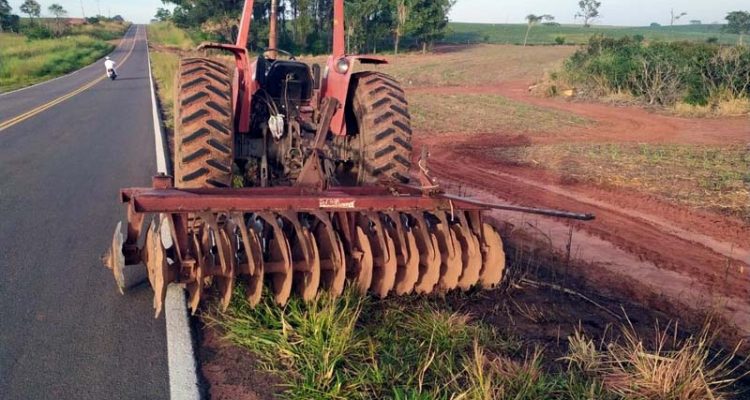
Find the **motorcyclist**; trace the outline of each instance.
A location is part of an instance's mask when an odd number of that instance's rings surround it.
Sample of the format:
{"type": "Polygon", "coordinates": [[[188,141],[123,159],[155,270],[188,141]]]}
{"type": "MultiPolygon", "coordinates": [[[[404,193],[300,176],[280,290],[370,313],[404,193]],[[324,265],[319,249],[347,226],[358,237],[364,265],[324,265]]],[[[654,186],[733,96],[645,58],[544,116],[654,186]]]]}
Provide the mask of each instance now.
{"type": "Polygon", "coordinates": [[[105,65],[107,77],[117,76],[115,68],[115,62],[111,60],[109,56],[107,56],[104,63],[105,65]]]}

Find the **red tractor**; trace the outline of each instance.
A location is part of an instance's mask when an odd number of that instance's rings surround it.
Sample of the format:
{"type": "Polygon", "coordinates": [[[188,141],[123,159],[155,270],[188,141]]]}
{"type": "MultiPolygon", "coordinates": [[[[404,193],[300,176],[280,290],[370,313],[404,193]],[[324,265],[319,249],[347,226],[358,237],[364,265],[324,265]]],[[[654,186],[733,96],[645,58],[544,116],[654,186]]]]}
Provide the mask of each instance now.
{"type": "Polygon", "coordinates": [[[246,0],[236,45],[206,43],[200,48],[227,50],[235,56],[234,70],[215,58],[192,58],[181,60],[175,105],[174,177],[156,176],[152,188],[122,189],[121,198],[128,206],[127,232],[124,236],[118,225],[105,264],[112,270],[121,291],[128,286],[127,271],[145,265],[155,294],[154,307],[159,315],[168,283],[185,284],[191,308],[196,311],[206,287],[216,287],[226,308],[236,285],[241,284],[251,306],[258,303],[266,285],[277,303],[284,304],[294,292],[306,300],[313,299],[321,289],[339,296],[347,281],[361,292],[377,295],[443,292],[480,285],[491,289],[502,281],[505,264],[503,244],[497,230],[483,219],[483,211],[494,208],[580,219],[593,216],[484,203],[444,193],[428,173],[424,154],[415,178],[411,176],[412,153],[410,117],[405,93],[396,80],[380,72],[355,72],[355,62],[374,65],[387,63],[383,58],[345,54],[344,0],[334,0],[333,51],[324,68],[296,61],[289,53],[276,48],[275,13],[271,18],[270,49],[254,60],[246,49],[254,1],[246,0]]]}

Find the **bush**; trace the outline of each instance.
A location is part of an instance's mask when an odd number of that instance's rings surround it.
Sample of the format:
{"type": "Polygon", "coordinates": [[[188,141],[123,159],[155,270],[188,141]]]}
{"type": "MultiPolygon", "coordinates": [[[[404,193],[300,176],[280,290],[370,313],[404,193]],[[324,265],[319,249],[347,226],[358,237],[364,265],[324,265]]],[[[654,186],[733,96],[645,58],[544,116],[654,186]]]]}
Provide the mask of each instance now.
{"type": "Polygon", "coordinates": [[[592,93],[603,94],[626,92],[643,99],[651,105],[671,106],[681,101],[693,105],[704,105],[750,97],[750,49],[743,47],[725,47],[708,43],[680,42],[659,42],[645,43],[641,37],[614,39],[594,35],[585,48],[578,51],[566,62],[565,67],[573,82],[592,93]]]}
{"type": "Polygon", "coordinates": [[[566,41],[566,38],[562,36],[556,36],[554,40],[557,45],[564,45],[566,41]]]}
{"type": "Polygon", "coordinates": [[[24,29],[22,33],[28,38],[34,40],[49,39],[54,37],[54,33],[47,27],[43,25],[39,24],[28,26],[24,29]]]}

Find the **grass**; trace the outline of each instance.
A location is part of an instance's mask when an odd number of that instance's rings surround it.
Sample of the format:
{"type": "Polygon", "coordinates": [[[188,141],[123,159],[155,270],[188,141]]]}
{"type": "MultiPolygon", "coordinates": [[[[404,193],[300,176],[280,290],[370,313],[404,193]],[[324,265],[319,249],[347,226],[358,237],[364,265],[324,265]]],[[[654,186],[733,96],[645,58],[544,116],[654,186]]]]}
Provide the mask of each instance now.
{"type": "Polygon", "coordinates": [[[557,144],[550,145],[493,149],[491,155],[511,164],[532,165],[559,172],[567,180],[591,182],[608,186],[632,188],[642,192],[653,194],[668,200],[696,207],[736,215],[750,222],[750,152],[745,146],[720,146],[625,144],[557,144]]]}
{"type": "Polygon", "coordinates": [[[149,42],[153,44],[185,50],[193,49],[197,45],[184,29],[177,28],[172,22],[159,22],[150,24],[148,27],[149,42]]]}
{"type": "Polygon", "coordinates": [[[360,297],[350,292],[336,300],[324,294],[308,305],[295,298],[283,309],[269,300],[252,310],[238,290],[226,314],[213,310],[203,316],[204,320],[221,330],[232,343],[250,350],[259,360],[263,368],[278,376],[284,383],[282,397],[289,399],[639,399],[668,399],[729,398],[728,389],[736,380],[735,353],[717,355],[708,351],[712,340],[707,334],[667,343],[671,330],[657,330],[657,345],[649,350],[635,332],[624,326],[622,338],[598,346],[581,331],[571,336],[568,354],[560,360],[545,359],[544,349],[527,346],[512,337],[504,336],[491,326],[452,309],[442,300],[416,299],[378,301],[360,297]]]}
{"type": "Polygon", "coordinates": [[[590,122],[584,118],[561,112],[513,101],[498,95],[484,94],[478,95],[472,94],[439,95],[419,93],[412,93],[409,97],[412,122],[417,132],[427,132],[431,134],[450,133],[472,134],[479,133],[503,133],[543,135],[558,131],[561,127],[582,126],[590,122]]]}
{"type": "Polygon", "coordinates": [[[151,57],[152,71],[158,90],[159,99],[161,104],[161,108],[164,114],[164,121],[165,125],[168,129],[172,130],[174,126],[173,114],[174,106],[175,75],[179,65],[180,55],[173,53],[156,51],[151,53],[151,57]]]}
{"type": "MultiPolygon", "coordinates": [[[[554,44],[557,37],[565,38],[565,44],[585,44],[593,34],[599,34],[614,38],[626,36],[642,35],[648,40],[677,41],[705,41],[711,38],[716,38],[720,43],[729,44],[738,44],[739,35],[724,33],[721,25],[688,25],[669,27],[628,27],[596,26],[589,28],[584,28],[580,25],[571,25],[551,26],[539,25],[532,28],[529,37],[529,45],[549,45],[554,44]]],[[[449,28],[449,33],[443,41],[445,43],[461,44],[474,43],[510,44],[522,44],[526,33],[527,24],[488,24],[466,23],[450,23],[449,28]]]]}
{"type": "Polygon", "coordinates": [[[565,58],[573,54],[575,49],[571,47],[548,47],[525,48],[517,46],[493,45],[478,45],[467,48],[457,49],[427,55],[415,54],[406,54],[395,57],[389,57],[390,64],[381,67],[383,71],[396,77],[404,87],[431,87],[492,85],[502,82],[523,80],[532,81],[541,78],[545,73],[559,68],[565,58]]]}
{"type": "Polygon", "coordinates": [[[115,46],[108,41],[122,37],[129,24],[107,24],[78,26],[71,28],[71,35],[52,39],[31,40],[21,35],[9,33],[0,33],[0,92],[9,91],[51,79],[74,71],[92,63],[112,51],[115,46]]]}

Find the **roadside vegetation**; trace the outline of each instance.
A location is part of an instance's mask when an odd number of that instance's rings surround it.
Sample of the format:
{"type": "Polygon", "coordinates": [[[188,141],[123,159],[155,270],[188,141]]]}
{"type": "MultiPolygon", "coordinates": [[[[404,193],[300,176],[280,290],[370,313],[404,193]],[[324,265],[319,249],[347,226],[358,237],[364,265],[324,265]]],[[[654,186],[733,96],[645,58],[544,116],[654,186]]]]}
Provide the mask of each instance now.
{"type": "Polygon", "coordinates": [[[552,74],[553,83],[547,89],[550,94],[557,94],[561,87],[574,86],[579,96],[597,98],[616,96],[620,98],[624,96],[651,106],[667,107],[689,115],[705,116],[716,115],[740,115],[750,113],[750,46],[729,46],[707,43],[644,41],[642,37],[628,37],[613,39],[599,36],[591,38],[588,44],[568,59],[561,73],[552,74]]]}
{"type": "Polygon", "coordinates": [[[113,50],[115,46],[115,40],[121,38],[130,24],[110,20],[104,21],[93,17],[90,22],[78,25],[69,25],[66,20],[36,19],[20,19],[15,32],[0,32],[0,92],[9,91],[57,77],[84,67],[99,59],[113,50]]]}
{"type": "Polygon", "coordinates": [[[184,30],[177,27],[174,23],[167,21],[163,22],[153,23],[148,26],[148,36],[150,45],[162,46],[182,50],[191,50],[197,45],[197,41],[184,30]]]}
{"type": "MultiPolygon", "coordinates": [[[[707,329],[696,336],[679,337],[674,326],[656,327],[654,337],[643,337],[626,321],[597,341],[580,328],[569,336],[559,339],[565,349],[559,357],[550,354],[538,343],[515,337],[471,315],[454,308],[451,295],[447,300],[416,298],[380,301],[361,297],[349,292],[337,300],[325,294],[307,305],[296,299],[282,309],[269,300],[254,309],[249,309],[241,291],[236,293],[227,313],[212,311],[204,315],[205,322],[223,333],[228,340],[252,352],[264,369],[281,379],[281,397],[291,399],[589,399],[733,399],[731,388],[740,377],[735,352],[716,353],[711,350],[712,338],[707,329]]],[[[538,310],[526,309],[527,314],[544,314],[538,310]]]]}

